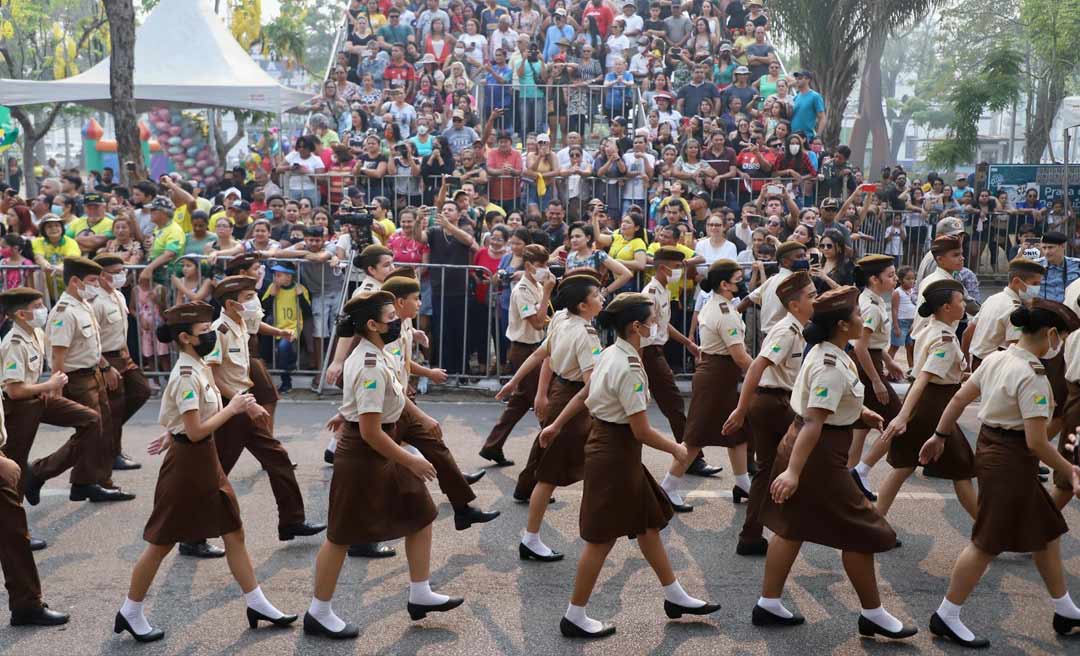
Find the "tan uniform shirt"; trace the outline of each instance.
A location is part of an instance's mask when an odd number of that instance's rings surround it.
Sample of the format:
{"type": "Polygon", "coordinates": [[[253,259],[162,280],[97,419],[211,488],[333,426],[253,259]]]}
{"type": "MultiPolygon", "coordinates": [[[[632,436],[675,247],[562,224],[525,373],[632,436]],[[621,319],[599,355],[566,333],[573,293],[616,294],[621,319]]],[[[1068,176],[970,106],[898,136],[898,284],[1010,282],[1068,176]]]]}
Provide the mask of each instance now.
{"type": "Polygon", "coordinates": [[[788,313],[776,293],[776,289],[779,284],[793,273],[790,269],[780,268],[776,274],[766,279],[764,283],[749,293],[749,297],[756,305],[760,306],[760,319],[759,324],[764,332],[768,332],[781,319],[788,313]]]}
{"type": "Polygon", "coordinates": [[[863,405],[864,387],[860,381],[855,364],[845,352],[829,342],[823,342],[813,347],[809,352],[793,386],[790,404],[795,413],[804,418],[808,409],[815,408],[827,410],[831,413],[824,423],[833,426],[849,426],[860,418],[863,405]]]}
{"type": "Polygon", "coordinates": [[[162,394],[159,422],[171,434],[184,434],[186,430],[182,416],[189,411],[198,410],[200,421],[205,421],[222,409],[222,400],[209,369],[204,362],[185,353],[180,353],[176,364],[172,370],[167,384],[162,394]]]}
{"type": "Polygon", "coordinates": [[[371,275],[367,275],[360,283],[354,291],[351,298],[356,298],[366,292],[380,291],[382,283],[374,279],[371,275]]]}
{"type": "Polygon", "coordinates": [[[912,372],[916,376],[924,371],[930,373],[930,383],[945,385],[958,384],[962,382],[965,361],[961,346],[956,338],[954,329],[932,316],[926,328],[915,341],[912,372]]]}
{"type": "Polygon", "coordinates": [[[1007,350],[991,353],[969,379],[981,391],[981,402],[978,417],[981,422],[993,427],[1014,430],[1023,430],[1025,419],[1051,418],[1055,405],[1049,380],[1046,376],[1044,367],[1036,356],[1014,344],[1009,346],[1007,350]]]}
{"type": "MultiPolygon", "coordinates": [[[[931,282],[939,280],[949,280],[954,279],[951,273],[940,268],[936,268],[935,270],[923,278],[919,285],[919,290],[916,305],[916,310],[925,300],[924,292],[931,282]]],[[[918,332],[922,330],[930,320],[916,313],[910,333],[912,338],[917,337],[918,332]]],[[[953,325],[954,331],[957,325],[953,325]]]]}
{"type": "Polygon", "coordinates": [[[0,448],[3,448],[5,445],[7,440],[7,436],[5,420],[3,409],[3,404],[2,395],[0,395],[0,448]]]}
{"type": "Polygon", "coordinates": [[[115,352],[126,348],[129,310],[123,295],[120,291],[114,289],[109,295],[103,291],[94,300],[91,304],[101,332],[101,347],[103,352],[115,352]]]}
{"type": "Polygon", "coordinates": [[[699,328],[701,341],[700,348],[702,352],[714,355],[728,355],[731,348],[737,345],[745,345],[745,325],[741,316],[737,311],[734,303],[723,297],[718,293],[714,293],[699,313],[699,328]]]}
{"type": "Polygon", "coordinates": [[[1,381],[5,384],[12,382],[16,382],[28,384],[36,384],[40,379],[44,363],[44,334],[40,329],[32,328],[30,332],[26,332],[16,322],[10,331],[0,343],[0,351],[2,355],[3,376],[1,381]]]}
{"type": "Polygon", "coordinates": [[[1075,383],[1080,382],[1080,331],[1074,331],[1067,336],[1064,347],[1064,356],[1066,363],[1065,380],[1075,383]]]}
{"type": "Polygon", "coordinates": [[[509,304],[507,338],[511,341],[526,344],[537,344],[544,340],[544,329],[535,329],[526,319],[533,316],[546,314],[546,307],[539,307],[543,297],[543,288],[537,283],[531,282],[523,276],[519,282],[512,288],[509,304]]]}
{"type": "Polygon", "coordinates": [[[1014,310],[1022,304],[1018,293],[1007,287],[1001,291],[988,297],[979,310],[969,349],[971,355],[984,359],[994,351],[1006,348],[1008,342],[1020,340],[1021,329],[1011,325],[1009,317],[1014,310]]]}
{"type": "Polygon", "coordinates": [[[242,322],[235,322],[223,311],[217,320],[212,323],[212,328],[217,334],[217,342],[211,353],[204,358],[205,364],[218,367],[217,374],[223,383],[238,394],[248,391],[253,385],[250,375],[250,363],[249,336],[242,322]]]}
{"type": "Polygon", "coordinates": [[[585,402],[592,416],[603,421],[620,424],[628,424],[630,416],[645,411],[649,400],[648,382],[642,363],[632,344],[618,337],[614,344],[604,349],[590,380],[589,393],[585,402]]]}
{"type": "Polygon", "coordinates": [[[64,371],[69,372],[99,366],[102,352],[99,326],[93,310],[89,304],[72,296],[65,291],[49,314],[46,333],[48,354],[51,366],[51,346],[67,347],[67,351],[64,364],[64,371]]]}
{"type": "Polygon", "coordinates": [[[875,350],[886,350],[890,344],[891,318],[891,310],[882,297],[867,288],[861,292],[859,299],[859,306],[864,332],[868,328],[871,332],[869,340],[868,349],[875,350]]]}
{"type": "Polygon", "coordinates": [[[347,421],[358,422],[361,414],[380,413],[380,423],[394,423],[399,419],[406,405],[405,393],[392,364],[385,352],[366,339],[362,339],[345,362],[343,377],[343,402],[338,411],[347,421]]]}
{"type": "Polygon", "coordinates": [[[764,339],[759,355],[769,360],[771,365],[763,371],[760,381],[760,386],[791,391],[803,363],[806,342],[802,335],[803,325],[788,312],[781,320],[777,322],[764,339]]]}
{"type": "Polygon", "coordinates": [[[668,330],[671,316],[671,297],[667,285],[661,284],[654,276],[644,288],[642,292],[650,297],[653,302],[657,329],[656,337],[650,338],[642,338],[640,347],[653,346],[664,346],[669,340],[668,330]]]}
{"type": "Polygon", "coordinates": [[[548,334],[540,347],[548,354],[552,371],[562,378],[572,381],[582,381],[585,374],[594,368],[601,354],[602,348],[595,328],[579,316],[563,310],[558,313],[549,326],[548,334]]]}
{"type": "Polygon", "coordinates": [[[402,320],[401,336],[396,340],[385,345],[384,350],[403,388],[407,390],[410,373],[409,363],[411,362],[412,347],[414,338],[413,329],[409,320],[402,320]]]}

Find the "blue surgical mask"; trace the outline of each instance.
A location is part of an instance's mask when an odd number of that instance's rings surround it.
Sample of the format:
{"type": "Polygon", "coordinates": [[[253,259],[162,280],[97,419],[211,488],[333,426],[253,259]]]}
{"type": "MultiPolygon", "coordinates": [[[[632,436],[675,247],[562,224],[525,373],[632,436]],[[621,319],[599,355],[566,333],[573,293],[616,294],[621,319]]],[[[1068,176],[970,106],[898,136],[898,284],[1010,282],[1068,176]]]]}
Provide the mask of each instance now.
{"type": "Polygon", "coordinates": [[[60,216],[63,212],[63,208],[61,205],[53,204],[50,208],[50,212],[55,215],[60,216]]]}

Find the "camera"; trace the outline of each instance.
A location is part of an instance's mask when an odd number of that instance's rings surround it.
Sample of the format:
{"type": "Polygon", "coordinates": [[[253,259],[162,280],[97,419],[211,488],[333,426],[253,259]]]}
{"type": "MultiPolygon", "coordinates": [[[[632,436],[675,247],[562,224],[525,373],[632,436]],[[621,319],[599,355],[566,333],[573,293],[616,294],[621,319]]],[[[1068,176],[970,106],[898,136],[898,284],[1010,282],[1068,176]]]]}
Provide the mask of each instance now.
{"type": "Polygon", "coordinates": [[[373,213],[375,207],[371,205],[354,207],[343,203],[332,218],[342,226],[349,226],[350,232],[353,236],[352,243],[352,249],[358,251],[375,242],[372,235],[373,213]]]}

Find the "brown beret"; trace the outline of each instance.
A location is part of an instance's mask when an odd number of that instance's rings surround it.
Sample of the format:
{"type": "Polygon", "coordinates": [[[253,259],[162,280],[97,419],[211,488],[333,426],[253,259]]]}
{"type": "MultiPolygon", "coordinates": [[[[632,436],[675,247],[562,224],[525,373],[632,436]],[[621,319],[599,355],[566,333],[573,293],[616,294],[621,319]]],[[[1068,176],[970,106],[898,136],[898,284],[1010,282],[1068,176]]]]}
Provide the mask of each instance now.
{"type": "Polygon", "coordinates": [[[726,275],[742,269],[736,261],[729,259],[718,259],[711,264],[708,270],[708,276],[715,272],[726,275]]]}
{"type": "Polygon", "coordinates": [[[403,278],[416,280],[418,279],[414,267],[402,266],[394,269],[388,274],[384,282],[388,281],[393,278],[403,278]]]}
{"type": "Polygon", "coordinates": [[[686,259],[685,253],[673,247],[660,247],[653,255],[654,260],[659,261],[676,262],[680,262],[686,259]]]}
{"type": "Polygon", "coordinates": [[[881,254],[873,254],[862,257],[856,263],[866,276],[877,275],[884,271],[890,266],[895,266],[895,260],[892,256],[881,254]]]}
{"type": "Polygon", "coordinates": [[[804,271],[799,271],[788,276],[776,286],[776,295],[784,306],[797,297],[806,287],[814,284],[808,272],[804,271]]]}
{"type": "Polygon", "coordinates": [[[247,276],[239,275],[233,275],[225,278],[218,282],[213,291],[213,297],[220,302],[226,295],[237,294],[243,291],[255,289],[255,280],[247,276]]]}
{"type": "Polygon", "coordinates": [[[369,266],[373,266],[378,262],[378,258],[385,256],[393,257],[393,251],[386,247],[378,244],[371,244],[363,249],[359,254],[357,264],[361,264],[365,268],[369,266]]]}
{"type": "Polygon", "coordinates": [[[195,302],[176,305],[164,311],[164,317],[167,325],[173,325],[211,322],[213,320],[214,310],[213,306],[202,302],[195,302]]]}
{"type": "Polygon", "coordinates": [[[377,291],[363,292],[354,296],[347,302],[343,308],[343,312],[347,315],[354,315],[368,310],[373,306],[380,306],[393,303],[395,299],[393,294],[388,291],[377,291]]]}
{"type": "Polygon", "coordinates": [[[381,285],[381,290],[390,293],[396,298],[403,298],[411,294],[421,292],[421,287],[419,281],[414,277],[399,275],[387,278],[381,285]]]}
{"type": "Polygon", "coordinates": [[[1066,327],[1066,331],[1071,332],[1080,329],[1080,317],[1074,312],[1062,303],[1041,298],[1036,298],[1031,301],[1031,309],[1040,309],[1054,314],[1059,317],[1066,327]]]}
{"type": "Polygon", "coordinates": [[[635,307],[643,305],[652,305],[652,299],[648,296],[644,294],[636,292],[624,292],[616,295],[614,299],[608,304],[604,311],[611,315],[614,315],[635,307]]]}
{"type": "Polygon", "coordinates": [[[962,234],[941,235],[934,239],[931,246],[931,253],[935,256],[939,256],[952,251],[962,249],[962,234]]]}
{"type": "Polygon", "coordinates": [[[90,275],[99,275],[102,271],[101,265],[94,261],[83,257],[69,257],[64,259],[63,266],[63,273],[65,277],[69,275],[81,278],[90,275]]]}
{"type": "Polygon", "coordinates": [[[0,293],[0,306],[6,312],[10,312],[16,309],[24,307],[36,300],[43,298],[43,293],[33,288],[25,287],[16,287],[0,293]]]}
{"type": "Polygon", "coordinates": [[[935,280],[926,286],[922,293],[924,300],[917,310],[920,315],[924,317],[929,317],[934,312],[929,307],[929,301],[933,298],[946,293],[951,294],[954,292],[959,292],[966,295],[966,290],[962,283],[954,279],[945,279],[935,280]]]}
{"type": "Polygon", "coordinates": [[[845,286],[829,290],[816,298],[813,304],[813,308],[814,314],[855,309],[858,305],[859,290],[853,286],[845,286]]]}
{"type": "Polygon", "coordinates": [[[1031,274],[1046,275],[1046,268],[1038,262],[1022,257],[1017,257],[1009,262],[1009,271],[1010,275],[1022,275],[1031,274]]]}
{"type": "Polygon", "coordinates": [[[248,269],[255,263],[259,261],[260,257],[257,253],[245,253],[231,259],[226,265],[225,269],[226,275],[233,275],[240,271],[248,269]]]}
{"type": "Polygon", "coordinates": [[[777,261],[779,261],[787,255],[798,250],[807,250],[807,246],[797,241],[790,240],[781,244],[776,249],[775,256],[777,261]]]}
{"type": "Polygon", "coordinates": [[[94,259],[101,267],[105,267],[124,264],[123,258],[114,253],[104,253],[96,256],[94,259]]]}

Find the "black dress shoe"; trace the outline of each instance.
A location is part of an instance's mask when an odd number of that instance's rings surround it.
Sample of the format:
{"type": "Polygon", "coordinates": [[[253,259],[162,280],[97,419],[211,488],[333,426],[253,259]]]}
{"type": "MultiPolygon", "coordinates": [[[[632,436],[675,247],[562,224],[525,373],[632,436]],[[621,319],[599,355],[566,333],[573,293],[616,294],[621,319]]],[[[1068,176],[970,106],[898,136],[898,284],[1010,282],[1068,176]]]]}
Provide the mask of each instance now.
{"type": "Polygon", "coordinates": [[[936,611],[932,616],[929,625],[929,629],[933,635],[951,640],[959,645],[969,648],[977,649],[988,648],[990,644],[989,640],[977,637],[970,640],[965,640],[961,638],[941,619],[936,611]]]}
{"type": "Polygon", "coordinates": [[[33,467],[29,465],[23,469],[22,477],[25,500],[32,506],[37,506],[40,502],[40,492],[45,482],[36,478],[33,473],[33,467]]]}
{"type": "Polygon", "coordinates": [[[31,551],[38,551],[46,549],[48,545],[46,541],[32,537],[29,537],[29,547],[31,551]]]}
{"type": "Polygon", "coordinates": [[[392,557],[396,556],[396,549],[377,543],[361,543],[349,546],[347,554],[350,557],[374,558],[372,559],[392,557]]]}
{"type": "Polygon", "coordinates": [[[570,638],[593,639],[606,637],[614,634],[616,630],[615,624],[603,622],[601,629],[596,632],[591,633],[586,631],[565,617],[560,620],[560,631],[564,637],[570,638]]]}
{"type": "Polygon", "coordinates": [[[852,467],[849,471],[856,485],[862,494],[871,502],[877,502],[877,495],[873,492],[864,486],[861,478],[856,470],[852,467]]]}
{"type": "Polygon", "coordinates": [[[551,555],[545,556],[536,553],[523,543],[519,543],[519,558],[524,561],[531,560],[536,560],[542,562],[554,562],[563,560],[565,554],[552,550],[551,555]]]}
{"type": "MultiPolygon", "coordinates": [[[[528,504],[531,498],[527,497],[522,498],[515,495],[513,498],[514,502],[520,504],[528,504]]],[[[553,495],[549,500],[549,505],[556,502],[556,499],[553,495]]]]}
{"type": "Polygon", "coordinates": [[[501,467],[506,467],[514,465],[514,462],[506,458],[501,449],[482,448],[479,453],[479,456],[494,463],[490,466],[501,467]]]}
{"type": "Polygon", "coordinates": [[[749,500],[749,493],[738,486],[736,484],[732,489],[732,499],[734,504],[740,504],[744,500],[749,500]]]}
{"type": "Polygon", "coordinates": [[[456,608],[462,604],[465,599],[458,597],[450,597],[447,601],[441,604],[427,605],[407,603],[407,611],[413,621],[424,619],[429,612],[445,612],[456,608]]]}
{"type": "Polygon", "coordinates": [[[1053,627],[1056,632],[1061,635],[1068,635],[1075,629],[1080,628],[1080,619],[1075,619],[1066,617],[1055,612],[1053,620],[1053,627]]]}
{"type": "Polygon", "coordinates": [[[673,619],[678,619],[685,615],[707,615],[717,611],[721,608],[721,604],[711,604],[707,603],[700,607],[687,607],[665,600],[664,603],[664,611],[668,618],[673,619]]]}
{"type": "Polygon", "coordinates": [[[693,506],[685,503],[675,503],[667,493],[668,492],[664,491],[665,496],[673,508],[674,512],[679,513],[688,513],[694,510],[693,506]]]}
{"type": "Polygon", "coordinates": [[[723,469],[722,467],[709,465],[702,459],[695,459],[685,473],[692,475],[703,477],[711,477],[720,473],[723,469]]]}
{"type": "Polygon", "coordinates": [[[472,473],[464,473],[463,477],[470,486],[474,484],[484,477],[486,473],[486,469],[481,469],[476,472],[472,473]]]}
{"type": "Polygon", "coordinates": [[[1040,464],[1038,470],[1038,474],[1042,476],[1048,476],[1051,472],[1047,466],[1040,464]]]}
{"type": "Polygon", "coordinates": [[[70,492],[69,499],[73,501],[81,501],[88,500],[93,503],[104,502],[124,501],[133,500],[136,495],[124,492],[118,488],[106,488],[97,484],[91,484],[89,485],[72,485],[70,492]]]}
{"type": "Polygon", "coordinates": [[[50,610],[47,604],[43,604],[41,607],[32,609],[11,610],[10,622],[11,626],[56,626],[68,623],[70,618],[69,614],[50,610]]]}
{"type": "Polygon", "coordinates": [[[288,615],[283,615],[277,619],[273,619],[254,609],[247,607],[246,612],[247,619],[251,629],[257,629],[259,621],[263,621],[268,622],[277,627],[285,627],[295,622],[298,618],[296,614],[288,615]]]}
{"type": "Polygon", "coordinates": [[[749,542],[738,541],[736,548],[737,555],[746,556],[767,556],[768,542],[763,536],[755,541],[749,542]]]}
{"type": "Polygon", "coordinates": [[[142,643],[152,642],[160,640],[164,637],[164,632],[159,629],[152,629],[148,632],[143,634],[137,634],[132,628],[127,620],[122,614],[117,612],[114,622],[114,633],[118,634],[124,631],[129,632],[136,641],[142,643]]]}
{"type": "Polygon", "coordinates": [[[328,464],[334,464],[334,458],[335,452],[325,448],[323,456],[324,461],[328,464]]]}
{"type": "Polygon", "coordinates": [[[858,622],[858,631],[861,636],[866,637],[871,637],[878,635],[891,639],[904,639],[912,636],[918,633],[918,628],[908,625],[902,625],[901,629],[897,631],[890,631],[882,627],[864,616],[860,615],[858,622]]]}
{"type": "Polygon", "coordinates": [[[792,613],[792,617],[786,618],[775,614],[760,606],[755,604],[752,613],[752,624],[759,627],[766,626],[791,626],[800,625],[805,622],[805,618],[797,613],[792,613]]]}
{"type": "Polygon", "coordinates": [[[121,453],[114,458],[113,469],[115,471],[135,470],[139,469],[143,466],[125,454],[121,453]]]}
{"type": "Polygon", "coordinates": [[[208,543],[206,540],[190,543],[180,543],[179,548],[179,553],[184,556],[209,559],[214,558],[220,558],[226,555],[224,549],[208,543]]]}
{"type": "Polygon", "coordinates": [[[348,639],[355,639],[359,634],[359,629],[356,625],[349,623],[340,631],[332,631],[328,629],[320,623],[309,612],[305,614],[303,622],[303,630],[304,634],[319,636],[337,640],[348,639]]]}
{"type": "Polygon", "coordinates": [[[320,524],[307,521],[302,521],[278,527],[279,541],[289,541],[297,537],[311,536],[320,533],[326,529],[326,524],[320,524]]]}
{"type": "Polygon", "coordinates": [[[474,524],[486,523],[492,521],[500,515],[500,511],[485,512],[470,505],[459,511],[455,510],[454,517],[455,528],[460,531],[468,529],[474,524]]]}

